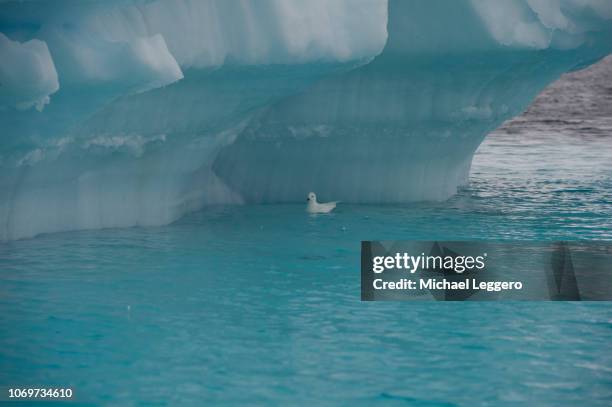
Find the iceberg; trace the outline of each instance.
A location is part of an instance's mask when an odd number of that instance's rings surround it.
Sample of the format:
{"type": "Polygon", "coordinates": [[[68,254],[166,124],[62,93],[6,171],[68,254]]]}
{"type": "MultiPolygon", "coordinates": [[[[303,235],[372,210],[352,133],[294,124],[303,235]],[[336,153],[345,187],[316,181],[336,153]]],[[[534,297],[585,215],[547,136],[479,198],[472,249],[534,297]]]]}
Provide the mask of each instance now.
{"type": "Polygon", "coordinates": [[[6,63],[0,64],[0,74],[2,89],[0,96],[0,105],[9,105],[21,110],[34,107],[41,112],[45,104],[49,103],[49,95],[56,92],[59,88],[57,73],[46,43],[35,39],[22,43],[10,40],[6,35],[0,33],[0,59],[6,63]]]}
{"type": "Polygon", "coordinates": [[[592,64],[612,52],[612,3],[600,0],[511,0],[500,2],[481,0],[416,0],[258,1],[190,0],[59,2],[8,1],[0,5],[0,241],[66,230],[166,224],[207,205],[291,202],[302,202],[308,190],[346,202],[376,203],[447,199],[467,182],[472,156],[486,134],[525,109],[536,94],[562,74],[592,64]]]}

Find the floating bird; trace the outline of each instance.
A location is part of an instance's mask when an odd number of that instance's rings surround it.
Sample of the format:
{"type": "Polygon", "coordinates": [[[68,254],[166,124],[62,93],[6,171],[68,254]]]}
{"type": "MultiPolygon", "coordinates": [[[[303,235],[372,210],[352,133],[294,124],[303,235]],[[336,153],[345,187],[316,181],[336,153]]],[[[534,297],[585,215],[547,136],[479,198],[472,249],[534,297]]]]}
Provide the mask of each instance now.
{"type": "Polygon", "coordinates": [[[324,203],[318,203],[317,200],[316,195],[313,191],[308,194],[306,211],[310,213],[328,213],[335,209],[336,205],[339,201],[336,201],[324,203]]]}

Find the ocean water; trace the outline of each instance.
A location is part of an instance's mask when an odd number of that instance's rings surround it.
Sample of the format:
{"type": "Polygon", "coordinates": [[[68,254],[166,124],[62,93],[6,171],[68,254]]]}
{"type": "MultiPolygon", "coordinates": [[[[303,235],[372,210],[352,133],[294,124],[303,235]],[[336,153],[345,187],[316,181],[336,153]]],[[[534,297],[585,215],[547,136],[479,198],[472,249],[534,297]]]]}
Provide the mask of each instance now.
{"type": "Polygon", "coordinates": [[[126,405],[398,405],[433,406],[518,404],[611,406],[612,402],[612,306],[608,303],[419,303],[360,303],[359,241],[381,239],[612,240],[612,59],[584,71],[571,74],[545,91],[528,111],[488,137],[475,156],[469,185],[447,202],[387,206],[342,204],[332,215],[307,215],[302,204],[211,207],[165,227],[69,232],[0,244],[0,386],[60,386],[74,388],[77,404],[126,405]]]}

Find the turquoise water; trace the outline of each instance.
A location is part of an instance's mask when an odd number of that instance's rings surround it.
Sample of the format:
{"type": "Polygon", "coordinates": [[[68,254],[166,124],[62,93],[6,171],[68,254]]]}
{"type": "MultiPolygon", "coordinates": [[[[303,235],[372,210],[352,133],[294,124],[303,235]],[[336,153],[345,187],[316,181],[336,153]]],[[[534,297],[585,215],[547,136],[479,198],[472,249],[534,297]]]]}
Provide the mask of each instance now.
{"type": "Polygon", "coordinates": [[[611,405],[612,397],[612,308],[609,303],[360,303],[359,241],[381,239],[612,240],[612,139],[605,135],[608,115],[595,124],[578,120],[541,123],[526,116],[489,137],[476,154],[469,186],[448,202],[387,206],[341,205],[332,215],[306,215],[303,204],[208,208],[166,227],[69,232],[0,244],[0,386],[70,386],[80,402],[108,405],[253,405],[326,405],[330,404],[439,406],[516,404],[549,405],[611,405]]]}
{"type": "Polygon", "coordinates": [[[580,139],[561,137],[555,144],[542,135],[528,142],[516,135],[496,134],[483,145],[473,166],[471,185],[449,202],[393,206],[342,206],[332,215],[312,216],[305,213],[303,204],[208,208],[167,227],[74,232],[41,236],[35,239],[5,243],[0,246],[0,385],[49,384],[73,387],[80,401],[114,405],[158,402],[179,405],[213,402],[220,404],[374,404],[455,405],[524,402],[553,405],[574,405],[587,399],[590,405],[608,405],[612,397],[612,309],[608,303],[363,303],[359,301],[359,245],[361,239],[610,239],[611,222],[609,158],[611,149],[609,138],[580,139]],[[531,157],[550,153],[555,148],[555,158],[540,162],[531,157]],[[564,170],[571,156],[573,172],[564,170]]]}

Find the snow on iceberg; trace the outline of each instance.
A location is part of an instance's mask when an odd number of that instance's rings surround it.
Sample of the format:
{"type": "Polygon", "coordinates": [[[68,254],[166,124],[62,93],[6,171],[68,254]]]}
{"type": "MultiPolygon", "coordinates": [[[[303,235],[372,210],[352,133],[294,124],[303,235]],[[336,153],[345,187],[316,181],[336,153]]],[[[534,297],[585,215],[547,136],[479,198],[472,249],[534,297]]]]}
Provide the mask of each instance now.
{"type": "Polygon", "coordinates": [[[421,1],[374,0],[302,1],[263,0],[255,2],[161,0],[48,4],[11,1],[0,3],[0,120],[0,239],[23,238],[41,233],[75,229],[165,224],[208,204],[300,201],[310,189],[349,202],[394,202],[447,199],[466,181],[473,153],[487,133],[523,110],[541,89],[564,72],[591,64],[609,53],[612,46],[612,3],[595,0],[421,1]],[[51,100],[42,112],[26,107],[45,104],[51,100]]]}
{"type": "Polygon", "coordinates": [[[45,42],[35,39],[22,43],[10,39],[0,32],[0,82],[0,108],[10,106],[20,109],[26,109],[34,107],[41,112],[45,104],[49,103],[49,95],[55,93],[59,88],[57,73],[45,42]]]}

